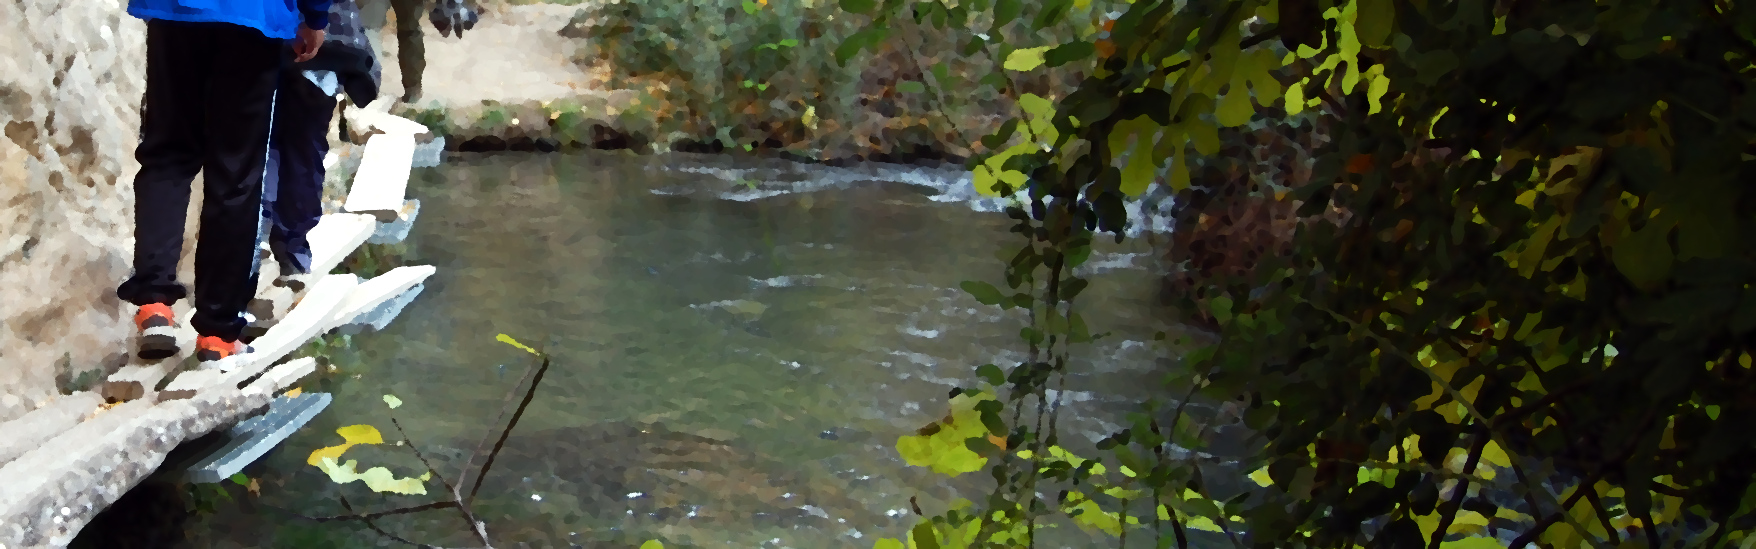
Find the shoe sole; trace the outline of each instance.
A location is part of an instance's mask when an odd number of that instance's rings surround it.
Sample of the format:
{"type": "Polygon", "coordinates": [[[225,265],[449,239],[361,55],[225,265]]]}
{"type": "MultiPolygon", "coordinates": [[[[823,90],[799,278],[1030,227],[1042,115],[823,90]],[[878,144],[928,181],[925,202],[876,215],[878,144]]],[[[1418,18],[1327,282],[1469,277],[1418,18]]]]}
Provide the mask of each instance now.
{"type": "Polygon", "coordinates": [[[208,359],[204,357],[198,358],[197,368],[201,369],[217,369],[228,372],[236,369],[237,364],[250,354],[254,352],[253,346],[247,345],[241,352],[218,359],[208,359]]]}
{"type": "Polygon", "coordinates": [[[178,354],[180,350],[173,330],[169,327],[156,327],[145,330],[141,335],[137,356],[143,360],[161,360],[178,354]]]}

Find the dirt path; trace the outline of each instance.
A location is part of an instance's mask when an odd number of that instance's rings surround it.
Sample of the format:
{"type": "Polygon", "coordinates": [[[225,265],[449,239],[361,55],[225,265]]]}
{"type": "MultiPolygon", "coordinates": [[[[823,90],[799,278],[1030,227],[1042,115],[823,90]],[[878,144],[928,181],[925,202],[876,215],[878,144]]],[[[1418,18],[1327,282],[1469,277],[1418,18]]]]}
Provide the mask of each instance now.
{"type": "MultiPolygon", "coordinates": [[[[486,8],[475,28],[460,37],[444,37],[423,17],[426,66],[423,77],[423,96],[415,105],[419,107],[439,106],[449,110],[478,105],[485,100],[511,104],[607,94],[608,70],[588,70],[570,60],[578,47],[575,41],[556,34],[582,6],[537,4],[514,6],[493,6],[486,8]]],[[[396,56],[397,49],[393,16],[379,37],[380,59],[384,66],[381,99],[399,99],[404,92],[396,56]]]]}

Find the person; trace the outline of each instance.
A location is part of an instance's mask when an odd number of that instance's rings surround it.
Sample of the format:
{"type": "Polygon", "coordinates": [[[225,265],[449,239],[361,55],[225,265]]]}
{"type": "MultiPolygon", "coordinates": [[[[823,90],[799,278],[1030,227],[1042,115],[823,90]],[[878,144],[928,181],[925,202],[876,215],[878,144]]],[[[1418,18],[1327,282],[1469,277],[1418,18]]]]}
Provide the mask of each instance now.
{"type": "MultiPolygon", "coordinates": [[[[421,98],[422,78],[425,66],[423,30],[420,24],[420,12],[426,0],[361,0],[362,20],[365,28],[376,33],[386,25],[387,3],[389,12],[393,12],[396,18],[397,57],[404,91],[401,102],[411,104],[421,98]]],[[[475,9],[465,6],[463,0],[436,0],[436,4],[429,16],[433,24],[444,35],[453,31],[460,38],[465,30],[472,28],[478,17],[475,9]]]]}
{"type": "Polygon", "coordinates": [[[141,141],[135,153],[140,165],[134,184],[135,232],[132,275],[117,287],[117,297],[140,308],[134,320],[140,333],[137,357],[156,361],[179,353],[171,305],[189,293],[176,277],[184,236],[185,218],[194,175],[203,174],[203,197],[195,262],[194,314],[190,322],[198,335],[195,354],[203,367],[224,367],[220,361],[249,351],[239,340],[247,323],[243,311],[253,296],[258,272],[257,251],[262,245],[262,186],[277,87],[283,65],[290,56],[301,62],[314,58],[325,38],[329,0],[141,0],[129,0],[127,13],[147,22],[146,89],[141,121],[141,141]]]}
{"type": "Polygon", "coordinates": [[[322,189],[326,170],[323,163],[329,147],[327,131],[340,102],[338,96],[345,92],[357,107],[373,102],[379,92],[381,74],[376,55],[366,37],[355,0],[334,0],[331,5],[325,45],[311,60],[290,65],[282,75],[281,96],[276,103],[275,124],[270,141],[264,211],[271,223],[269,247],[283,277],[309,273],[312,252],[306,236],[322,217],[322,189]]]}

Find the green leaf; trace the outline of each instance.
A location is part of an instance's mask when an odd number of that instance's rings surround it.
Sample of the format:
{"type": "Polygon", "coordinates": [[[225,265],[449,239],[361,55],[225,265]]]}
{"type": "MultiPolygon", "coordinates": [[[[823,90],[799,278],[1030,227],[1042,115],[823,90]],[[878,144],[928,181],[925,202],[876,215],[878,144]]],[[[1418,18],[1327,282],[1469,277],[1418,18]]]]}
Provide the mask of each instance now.
{"type": "Polygon", "coordinates": [[[402,401],[393,395],[386,394],[382,396],[384,401],[391,409],[396,409],[402,405],[402,401]]]}
{"type": "Polygon", "coordinates": [[[1090,56],[1096,51],[1092,43],[1084,41],[1076,41],[1055,47],[1044,54],[1044,63],[1050,67],[1058,67],[1067,63],[1080,60],[1090,56]]]}
{"type": "Polygon", "coordinates": [[[1152,139],[1150,135],[1140,135],[1134,146],[1125,166],[1121,172],[1120,191],[1130,197],[1138,197],[1144,194],[1157,175],[1158,167],[1158,160],[1152,153],[1152,139]]]}
{"type": "Polygon", "coordinates": [[[940,549],[939,541],[936,533],[933,531],[931,522],[924,521],[919,523],[912,529],[911,536],[917,549],[940,549]]]}
{"type": "Polygon", "coordinates": [[[1004,65],[1004,69],[1015,71],[1028,71],[1033,70],[1045,63],[1044,53],[1051,47],[1044,46],[1040,47],[1017,49],[1008,54],[1004,65]]]}
{"type": "Polygon", "coordinates": [[[542,354],[534,349],[519,342],[505,334],[498,334],[496,340],[515,347],[537,356],[542,356],[542,354]]]}
{"type": "Polygon", "coordinates": [[[1218,322],[1222,324],[1229,322],[1233,315],[1233,301],[1229,296],[1221,295],[1213,298],[1209,301],[1208,306],[1209,311],[1218,322]]]}
{"type": "MultiPolygon", "coordinates": [[[[1090,244],[1083,244],[1074,247],[1067,251],[1065,258],[1065,267],[1068,269],[1075,269],[1081,266],[1088,261],[1092,251],[1090,244]]],[[[1078,291],[1071,291],[1067,297],[1070,299],[1078,291]]]]}
{"type": "Polygon", "coordinates": [[[1248,93],[1241,79],[1235,81],[1230,90],[1218,100],[1216,115],[1217,119],[1221,126],[1228,127],[1235,127],[1248,123],[1255,112],[1248,93]]]}
{"type": "Polygon", "coordinates": [[[904,93],[912,93],[917,94],[927,92],[923,83],[918,81],[907,80],[898,82],[896,86],[897,91],[904,93]]]}
{"type": "Polygon", "coordinates": [[[932,72],[936,79],[938,84],[943,90],[945,86],[950,85],[950,79],[948,65],[944,62],[938,62],[932,68],[932,72]]]}
{"type": "Polygon", "coordinates": [[[885,27],[868,27],[849,37],[840,45],[836,49],[834,53],[837,63],[843,65],[855,55],[865,48],[876,45],[888,36],[889,29],[885,27]]]}
{"type": "Polygon", "coordinates": [[[1361,44],[1368,47],[1382,48],[1389,44],[1391,33],[1396,14],[1393,0],[1357,0],[1357,11],[1355,26],[1355,32],[1361,44]]]}
{"type": "Polygon", "coordinates": [[[886,538],[880,538],[874,544],[873,549],[905,549],[905,545],[901,542],[897,540],[886,538]]]}
{"type": "Polygon", "coordinates": [[[249,478],[242,473],[237,473],[228,478],[233,482],[241,486],[248,486],[249,482],[249,478]]]}
{"type": "Polygon", "coordinates": [[[748,14],[753,15],[761,9],[761,6],[752,0],[743,0],[742,5],[744,11],[748,14]]]}
{"type": "Polygon", "coordinates": [[[853,13],[864,14],[869,14],[876,6],[876,0],[840,0],[839,6],[842,10],[853,13]]]}
{"type": "Polygon", "coordinates": [[[1670,275],[1674,258],[1668,239],[1671,225],[1653,222],[1634,233],[1623,238],[1612,247],[1612,259],[1618,270],[1633,284],[1644,289],[1652,289],[1670,275]]]}
{"type": "Polygon", "coordinates": [[[1176,191],[1181,191],[1190,188],[1191,184],[1191,179],[1189,170],[1185,160],[1185,154],[1182,148],[1178,147],[1171,162],[1168,180],[1172,189],[1176,191]]]}
{"type": "Polygon", "coordinates": [[[640,547],[640,549],[664,549],[664,545],[660,541],[656,540],[650,540],[643,543],[640,547]]]}
{"type": "Polygon", "coordinates": [[[998,366],[991,364],[985,364],[977,368],[976,372],[978,376],[991,385],[996,386],[1004,385],[1005,378],[1003,373],[998,366]]]}
{"type": "MultiPolygon", "coordinates": [[[[994,19],[993,30],[997,30],[1001,27],[1013,21],[1019,16],[1022,11],[1022,3],[1018,0],[996,0],[994,10],[994,19]]],[[[994,31],[989,33],[998,36],[994,31]]]]}
{"type": "Polygon", "coordinates": [[[999,290],[989,283],[978,281],[964,281],[959,285],[962,289],[974,297],[980,302],[987,305],[998,305],[1004,297],[999,290]]]}

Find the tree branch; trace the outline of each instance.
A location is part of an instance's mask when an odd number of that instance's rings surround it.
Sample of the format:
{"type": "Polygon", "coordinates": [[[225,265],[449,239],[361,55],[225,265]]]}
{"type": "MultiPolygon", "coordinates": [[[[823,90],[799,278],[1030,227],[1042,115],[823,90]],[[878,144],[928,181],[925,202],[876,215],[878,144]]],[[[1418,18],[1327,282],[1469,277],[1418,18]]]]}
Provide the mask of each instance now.
{"type": "Polygon", "coordinates": [[[346,521],[357,520],[368,520],[396,515],[413,513],[452,507],[457,503],[450,501],[442,501],[416,506],[362,514],[355,514],[314,517],[295,512],[291,510],[270,505],[268,507],[307,521],[318,522],[346,521]]]}
{"type": "Polygon", "coordinates": [[[431,474],[441,482],[452,496],[458,510],[464,519],[471,532],[476,534],[479,540],[487,547],[491,549],[492,543],[488,540],[481,522],[477,521],[466,504],[462,500],[459,490],[450,483],[442,474],[438,472],[415,445],[400,425],[399,421],[392,416],[391,420],[403,441],[423,464],[431,474]]]}
{"type": "MultiPolygon", "coordinates": [[[[1595,485],[1606,472],[1602,467],[1581,481],[1573,495],[1560,505],[1559,509],[1545,517],[1513,541],[1508,547],[1523,547],[1564,517],[1572,507],[1590,491],[1595,491],[1595,485]]],[[[1652,421],[1656,416],[1656,409],[1650,409],[1636,435],[1632,437],[1626,447],[1618,453],[1616,457],[1608,462],[1624,462],[1638,447],[1642,435],[1651,425],[1652,421]]],[[[1594,539],[1587,537],[1594,545],[1598,545],[1594,539]]],[[[1531,489],[1538,489],[1534,485],[1531,489]]]]}
{"type": "MultiPolygon", "coordinates": [[[[443,549],[436,546],[415,542],[390,533],[377,526],[371,519],[361,516],[361,520],[365,523],[367,527],[385,538],[405,544],[426,549],[443,549]]],[[[355,512],[353,508],[346,498],[342,495],[338,494],[338,498],[343,507],[347,509],[351,512],[355,512]]]]}
{"type": "MultiPolygon", "coordinates": [[[[1440,522],[1429,541],[1428,549],[1439,549],[1455,519],[1457,512],[1466,496],[1470,484],[1468,480],[1457,480],[1454,489],[1451,500],[1441,508],[1440,522]]],[[[1478,465],[1481,457],[1490,438],[1489,431],[1485,425],[1478,424],[1479,432],[1462,469],[1466,473],[1474,470],[1478,465]]],[[[1512,547],[1521,547],[1516,544],[1512,547]]]]}
{"type": "Polygon", "coordinates": [[[506,441],[534,397],[536,390],[551,364],[551,360],[546,354],[542,356],[542,362],[516,411],[507,425],[503,430],[491,453],[479,472],[470,493],[460,503],[466,504],[473,501],[498,454],[502,449],[506,441]]]}

